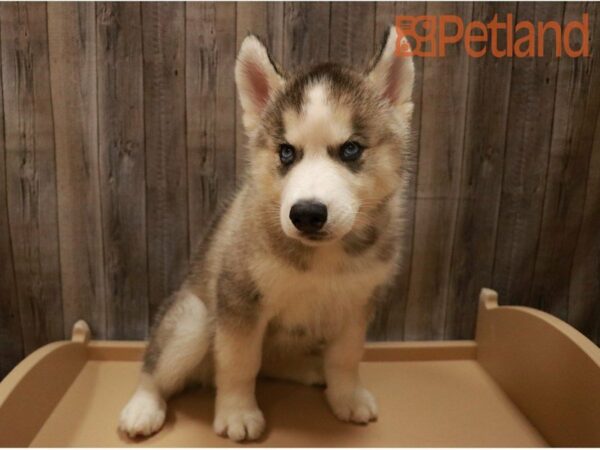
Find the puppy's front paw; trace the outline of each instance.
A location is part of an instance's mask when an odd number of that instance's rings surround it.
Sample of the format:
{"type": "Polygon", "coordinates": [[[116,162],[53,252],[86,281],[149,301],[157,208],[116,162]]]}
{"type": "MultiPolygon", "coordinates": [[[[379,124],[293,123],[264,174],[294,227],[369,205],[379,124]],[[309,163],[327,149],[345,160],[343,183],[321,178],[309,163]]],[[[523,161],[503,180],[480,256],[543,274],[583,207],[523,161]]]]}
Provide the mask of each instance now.
{"type": "Polygon", "coordinates": [[[261,411],[257,408],[236,410],[232,408],[217,411],[213,426],[216,433],[222,436],[226,436],[232,440],[237,442],[245,440],[254,440],[259,438],[264,430],[265,426],[265,420],[261,411]]]}
{"type": "Polygon", "coordinates": [[[132,438],[138,436],[148,436],[159,430],[162,426],[165,420],[166,405],[163,399],[157,397],[143,392],[137,392],[130,400],[121,413],[119,423],[119,429],[132,438]]]}
{"type": "Polygon", "coordinates": [[[336,417],[343,421],[364,424],[377,419],[377,407],[375,399],[369,391],[362,387],[358,387],[353,390],[337,391],[331,388],[326,389],[326,395],[329,403],[336,417]]]}

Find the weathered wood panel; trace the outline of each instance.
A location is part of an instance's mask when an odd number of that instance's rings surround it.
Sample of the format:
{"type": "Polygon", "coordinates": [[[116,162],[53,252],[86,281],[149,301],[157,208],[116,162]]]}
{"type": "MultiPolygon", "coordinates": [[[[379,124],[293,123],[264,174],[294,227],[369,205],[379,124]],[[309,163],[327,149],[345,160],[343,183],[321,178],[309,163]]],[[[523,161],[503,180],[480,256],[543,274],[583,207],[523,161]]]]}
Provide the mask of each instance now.
{"type": "Polygon", "coordinates": [[[24,348],[27,353],[46,343],[64,338],[60,274],[54,132],[50,85],[46,6],[42,3],[3,3],[0,7],[0,22],[2,53],[2,75],[4,102],[7,206],[22,327],[24,348]]]}
{"type": "MultiPolygon", "coordinates": [[[[587,175],[597,118],[600,112],[600,65],[597,60],[589,58],[561,58],[559,62],[551,143],[539,242],[530,294],[531,303],[539,306],[564,320],[568,320],[570,274],[584,211],[587,175]]],[[[600,29],[594,26],[598,6],[582,3],[570,3],[566,5],[563,26],[574,20],[581,20],[582,14],[590,14],[592,26],[590,37],[593,48],[600,48],[600,29]]],[[[578,47],[581,43],[581,35],[575,35],[571,45],[578,47]]]]}
{"type": "Polygon", "coordinates": [[[104,267],[102,241],[102,223],[100,203],[97,88],[95,7],[93,3],[49,3],[48,8],[48,23],[52,101],[56,149],[56,173],[58,185],[58,211],[63,313],[65,334],[70,335],[72,325],[79,319],[86,320],[95,336],[106,337],[106,308],[104,286],[104,267]]]}
{"type": "Polygon", "coordinates": [[[5,119],[3,95],[2,70],[1,71],[2,62],[0,58],[0,261],[3,261],[0,265],[0,378],[14,367],[24,355],[20,313],[17,293],[16,278],[13,261],[12,242],[9,223],[7,201],[6,168],[6,152],[4,139],[5,133],[4,127],[5,119]]]}
{"type": "MultiPolygon", "coordinates": [[[[585,93],[584,85],[588,82],[587,95],[583,93],[585,100],[579,98],[579,102],[584,102],[586,111],[584,127],[573,121],[570,127],[578,131],[576,143],[567,141],[570,145],[566,156],[570,157],[570,152],[576,152],[576,168],[569,164],[567,173],[571,178],[566,178],[568,186],[577,186],[576,190],[571,188],[569,192],[574,192],[578,201],[582,202],[581,211],[574,211],[582,215],[576,236],[568,236],[576,242],[568,274],[563,272],[558,275],[569,279],[568,304],[567,318],[569,322],[597,343],[600,343],[600,164],[600,113],[596,112],[595,118],[589,108],[596,104],[600,82],[600,64],[598,59],[592,59],[587,62],[579,89],[585,93]],[[587,153],[590,156],[586,165],[583,155],[587,153]],[[585,193],[581,194],[581,186],[585,180],[585,193]]],[[[590,20],[593,27],[592,47],[598,51],[600,44],[600,9],[597,4],[589,4],[590,20]]],[[[563,304],[566,295],[562,292],[558,292],[558,298],[554,297],[554,293],[547,290],[543,292],[544,297],[542,306],[551,310],[553,301],[563,304]]],[[[567,5],[566,16],[571,14],[573,6],[567,5]]],[[[557,281],[547,280],[550,284],[557,281]]]]}
{"type": "Polygon", "coordinates": [[[185,91],[185,7],[183,3],[148,2],[142,4],[144,84],[144,118],[146,161],[146,182],[148,262],[148,295],[150,318],[154,315],[163,300],[180,285],[184,277],[189,257],[187,165],[185,123],[186,104],[185,91]]]}
{"type": "MultiPolygon", "coordinates": [[[[489,53],[477,61],[471,61],[468,74],[469,84],[467,100],[462,170],[458,200],[458,208],[453,239],[451,266],[448,284],[444,337],[452,339],[473,337],[479,291],[482,286],[490,286],[491,282],[497,219],[502,181],[512,63],[512,58],[497,58],[489,53]]],[[[479,3],[473,5],[473,19],[488,23],[496,13],[502,16],[515,13],[516,3],[491,4],[479,3]]]]}
{"type": "Polygon", "coordinates": [[[186,65],[187,127],[189,222],[190,241],[193,248],[214,216],[219,205],[230,197],[235,187],[235,166],[236,156],[235,135],[235,95],[233,70],[236,52],[235,43],[235,3],[191,3],[186,5],[186,65]]]}
{"type": "MultiPolygon", "coordinates": [[[[464,137],[467,91],[469,81],[468,74],[470,60],[462,49],[461,44],[452,44],[447,47],[447,55],[442,58],[428,58],[424,61],[417,189],[417,198],[412,263],[404,336],[409,339],[441,339],[443,335],[455,224],[459,198],[464,137]]],[[[472,5],[467,3],[453,4],[427,4],[427,15],[451,14],[461,16],[465,22],[471,19],[472,5]]]]}
{"type": "Polygon", "coordinates": [[[144,133],[144,108],[141,11],[139,3],[103,3],[96,5],[97,37],[98,98],[101,204],[102,208],[107,320],[107,332],[110,337],[120,339],[144,338],[148,329],[148,291],[146,233],[146,161],[144,133]]]}
{"type": "Polygon", "coordinates": [[[596,342],[600,344],[600,235],[599,231],[600,217],[600,117],[597,117],[595,133],[589,166],[587,186],[582,223],[580,228],[575,252],[571,269],[569,305],[568,318],[570,323],[596,342]]]}
{"type": "Polygon", "coordinates": [[[283,65],[288,70],[296,69],[328,60],[330,43],[329,26],[331,18],[331,5],[327,2],[309,2],[305,3],[295,2],[289,2],[284,5],[284,32],[283,65]]]}
{"type": "MultiPolygon", "coordinates": [[[[511,80],[508,127],[502,191],[498,221],[493,279],[493,285],[498,291],[503,302],[539,306],[538,300],[533,301],[529,295],[534,271],[535,257],[539,242],[539,233],[542,216],[552,130],[559,58],[535,58],[514,58],[511,80]]],[[[548,21],[554,19],[562,22],[564,10],[563,3],[519,3],[516,20],[548,21]]],[[[547,55],[552,54],[554,43],[546,39],[544,48],[547,55]]]]}
{"type": "Polygon", "coordinates": [[[344,2],[331,2],[331,15],[329,29],[329,61],[347,64],[360,70],[366,67],[374,54],[375,42],[375,4],[371,2],[348,3],[344,2]]]}

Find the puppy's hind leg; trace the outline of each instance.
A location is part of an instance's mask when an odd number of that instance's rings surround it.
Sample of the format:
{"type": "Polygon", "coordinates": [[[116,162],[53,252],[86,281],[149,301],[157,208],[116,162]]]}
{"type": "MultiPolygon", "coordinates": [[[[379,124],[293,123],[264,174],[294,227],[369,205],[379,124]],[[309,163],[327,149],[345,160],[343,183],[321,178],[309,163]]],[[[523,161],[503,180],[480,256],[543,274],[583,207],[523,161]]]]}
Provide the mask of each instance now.
{"type": "Polygon", "coordinates": [[[147,436],[159,430],[164,423],[166,411],[166,401],[170,396],[183,387],[193,371],[198,367],[208,350],[210,338],[207,308],[199,298],[189,291],[180,291],[172,296],[167,302],[152,334],[145,356],[139,384],[134,394],[122,411],[119,422],[119,429],[131,437],[142,435],[147,436]]]}

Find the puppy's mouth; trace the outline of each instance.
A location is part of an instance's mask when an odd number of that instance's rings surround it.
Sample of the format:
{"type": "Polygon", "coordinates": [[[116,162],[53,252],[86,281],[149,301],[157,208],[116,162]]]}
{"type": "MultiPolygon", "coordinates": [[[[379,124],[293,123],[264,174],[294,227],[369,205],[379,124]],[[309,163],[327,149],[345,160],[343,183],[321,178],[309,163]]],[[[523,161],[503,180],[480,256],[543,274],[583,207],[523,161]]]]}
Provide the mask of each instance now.
{"type": "Polygon", "coordinates": [[[312,246],[316,246],[325,244],[336,240],[335,236],[325,231],[321,230],[322,231],[310,232],[298,232],[298,238],[305,243],[312,246]]]}

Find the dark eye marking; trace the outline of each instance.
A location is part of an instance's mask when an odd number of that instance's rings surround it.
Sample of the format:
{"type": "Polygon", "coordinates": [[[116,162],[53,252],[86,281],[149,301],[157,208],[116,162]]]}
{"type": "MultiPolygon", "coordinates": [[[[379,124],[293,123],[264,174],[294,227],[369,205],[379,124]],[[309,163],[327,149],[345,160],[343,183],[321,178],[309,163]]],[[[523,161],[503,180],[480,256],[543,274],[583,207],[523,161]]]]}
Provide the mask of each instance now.
{"type": "Polygon", "coordinates": [[[302,159],[303,155],[302,149],[297,149],[292,145],[286,142],[278,144],[277,150],[277,154],[279,158],[280,163],[278,166],[278,171],[281,176],[285,175],[292,169],[295,164],[302,159]]]}
{"type": "Polygon", "coordinates": [[[351,139],[338,146],[328,146],[328,153],[332,159],[337,161],[353,172],[359,172],[362,167],[364,161],[361,157],[366,147],[356,140],[351,139]]]}
{"type": "Polygon", "coordinates": [[[355,141],[347,141],[340,146],[339,153],[340,159],[344,162],[353,162],[357,160],[361,157],[364,147],[355,141]]]}
{"type": "Polygon", "coordinates": [[[279,144],[279,157],[281,162],[283,166],[289,166],[295,161],[296,157],[296,149],[292,145],[285,143],[279,144]]]}

